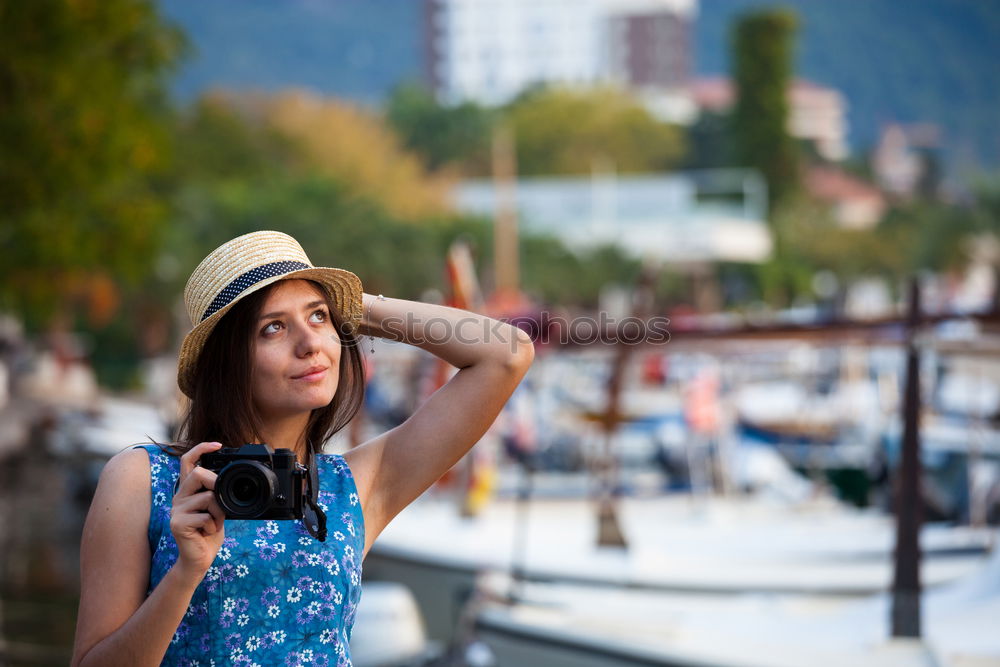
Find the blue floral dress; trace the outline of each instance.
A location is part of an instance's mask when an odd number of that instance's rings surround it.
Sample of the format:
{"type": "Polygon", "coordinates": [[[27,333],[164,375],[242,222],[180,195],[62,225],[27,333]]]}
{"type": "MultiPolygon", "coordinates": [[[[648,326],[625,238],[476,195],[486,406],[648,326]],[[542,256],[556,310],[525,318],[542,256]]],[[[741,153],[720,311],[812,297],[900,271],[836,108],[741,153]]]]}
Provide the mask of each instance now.
{"type": "MultiPolygon", "coordinates": [[[[300,521],[225,521],[225,539],[215,560],[196,591],[161,664],[186,667],[221,667],[225,665],[345,667],[351,665],[349,641],[361,592],[361,560],[364,542],[364,522],[355,482],[346,461],[340,455],[316,455],[320,485],[318,500],[327,516],[328,539],[322,543],[310,535],[300,521]]],[[[173,492],[181,461],[152,445],[145,446],[150,458],[152,497],[148,536],[152,558],[148,594],[152,592],[178,558],[178,550],[169,526],[173,492]]]]}

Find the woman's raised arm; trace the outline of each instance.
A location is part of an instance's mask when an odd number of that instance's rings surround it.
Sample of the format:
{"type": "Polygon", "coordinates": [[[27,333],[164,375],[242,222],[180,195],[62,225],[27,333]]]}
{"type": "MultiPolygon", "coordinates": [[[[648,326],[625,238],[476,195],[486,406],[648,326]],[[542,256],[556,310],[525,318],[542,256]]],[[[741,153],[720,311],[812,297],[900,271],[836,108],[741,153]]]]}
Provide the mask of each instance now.
{"type": "Polygon", "coordinates": [[[344,455],[356,477],[364,511],[366,540],[365,553],[388,522],[457,462],[486,432],[530,366],[534,356],[533,343],[528,335],[516,327],[478,314],[454,308],[399,299],[380,300],[366,293],[363,298],[365,315],[360,332],[415,345],[435,355],[459,369],[448,382],[424,402],[405,422],[344,455]]]}

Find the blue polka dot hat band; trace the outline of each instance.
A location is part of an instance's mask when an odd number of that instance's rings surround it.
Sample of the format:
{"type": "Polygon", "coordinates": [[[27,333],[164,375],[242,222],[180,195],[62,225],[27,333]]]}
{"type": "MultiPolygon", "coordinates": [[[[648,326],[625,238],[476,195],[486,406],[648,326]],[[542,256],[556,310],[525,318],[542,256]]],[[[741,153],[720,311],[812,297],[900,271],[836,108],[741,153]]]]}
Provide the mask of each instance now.
{"type": "Polygon", "coordinates": [[[282,275],[296,270],[313,268],[307,264],[297,261],[280,261],[264,265],[253,269],[243,274],[226,286],[216,297],[201,317],[202,322],[221,308],[225,306],[249,287],[271,277],[282,275]]]}
{"type": "Polygon", "coordinates": [[[194,377],[200,352],[215,326],[235,303],[252,293],[282,279],[299,278],[311,280],[322,286],[329,295],[337,311],[350,328],[359,326],[362,315],[362,285],[360,279],[348,270],[314,266],[296,240],[286,234],[274,231],[258,231],[235,238],[210,253],[193,271],[184,290],[184,302],[193,326],[182,343],[178,363],[178,385],[185,395],[194,399],[194,377]]]}

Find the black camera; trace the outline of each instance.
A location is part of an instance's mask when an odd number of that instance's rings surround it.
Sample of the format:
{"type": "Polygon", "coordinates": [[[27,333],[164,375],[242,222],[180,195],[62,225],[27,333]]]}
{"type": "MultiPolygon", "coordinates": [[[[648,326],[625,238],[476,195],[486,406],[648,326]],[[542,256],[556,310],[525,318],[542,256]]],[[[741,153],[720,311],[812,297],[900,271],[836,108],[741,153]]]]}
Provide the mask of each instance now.
{"type": "Polygon", "coordinates": [[[246,444],[237,448],[223,448],[215,452],[202,454],[199,465],[218,474],[213,492],[227,519],[299,519],[303,517],[303,507],[308,502],[306,484],[307,470],[299,464],[293,451],[288,449],[272,450],[267,444],[246,444]]]}

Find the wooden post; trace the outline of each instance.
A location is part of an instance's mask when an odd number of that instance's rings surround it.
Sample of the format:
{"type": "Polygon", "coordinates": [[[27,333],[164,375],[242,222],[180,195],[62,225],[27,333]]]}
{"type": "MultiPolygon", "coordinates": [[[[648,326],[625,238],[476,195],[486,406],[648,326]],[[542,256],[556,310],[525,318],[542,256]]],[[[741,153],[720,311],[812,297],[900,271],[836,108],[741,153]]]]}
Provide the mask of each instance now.
{"type": "Polygon", "coordinates": [[[922,495],[920,489],[920,454],[919,421],[921,401],[920,392],[920,355],[916,338],[919,330],[921,315],[919,280],[913,279],[910,285],[910,299],[907,326],[907,368],[903,410],[904,425],[896,509],[897,524],[891,619],[893,637],[921,637],[921,602],[920,565],[921,555],[919,537],[922,518],[922,495]]]}
{"type": "MultiPolygon", "coordinates": [[[[617,516],[616,489],[618,483],[617,464],[614,456],[613,439],[623,418],[621,400],[627,363],[635,346],[617,340],[609,378],[606,409],[600,420],[604,443],[603,460],[600,466],[601,489],[598,501],[598,546],[628,547],[617,516]]],[[[651,312],[656,284],[661,268],[656,260],[648,260],[643,266],[633,294],[632,317],[645,323],[651,312]]]]}
{"type": "Polygon", "coordinates": [[[492,161],[493,176],[496,193],[494,232],[494,257],[495,289],[499,292],[514,292],[519,289],[518,218],[516,195],[516,181],[517,177],[516,156],[513,133],[508,126],[499,126],[493,134],[492,161]]]}

